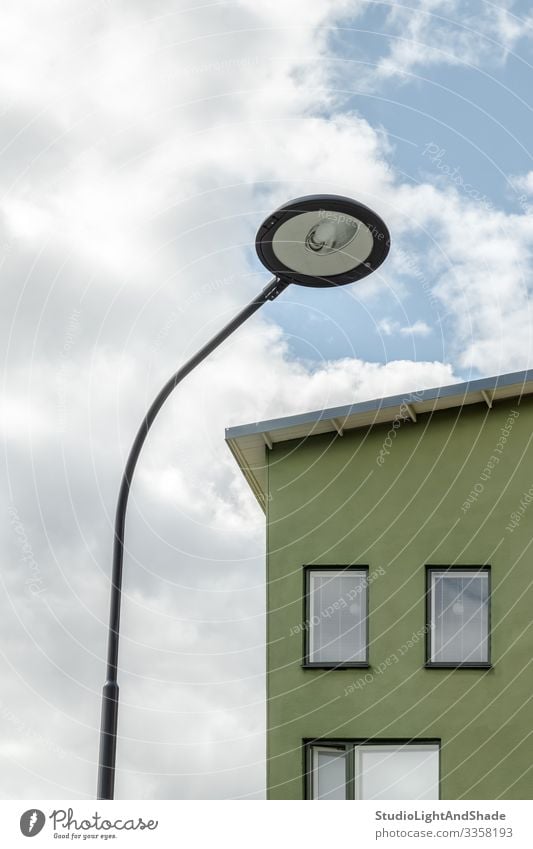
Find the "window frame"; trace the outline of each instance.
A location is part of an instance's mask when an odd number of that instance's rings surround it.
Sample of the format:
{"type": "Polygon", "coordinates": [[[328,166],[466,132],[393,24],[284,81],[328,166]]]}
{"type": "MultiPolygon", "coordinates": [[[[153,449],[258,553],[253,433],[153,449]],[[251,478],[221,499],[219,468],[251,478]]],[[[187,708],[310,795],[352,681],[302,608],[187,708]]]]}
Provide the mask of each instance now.
{"type": "Polygon", "coordinates": [[[303,615],[304,629],[303,627],[302,668],[307,669],[340,669],[369,668],[369,565],[304,565],[303,615]],[[337,574],[355,572],[363,573],[364,577],[365,613],[365,661],[310,661],[311,625],[312,612],[311,607],[311,577],[313,572],[329,572],[337,574]]]}
{"type": "Polygon", "coordinates": [[[426,657],[424,667],[430,669],[492,669],[492,662],[491,615],[492,603],[491,570],[490,565],[438,565],[432,564],[426,566],[426,628],[425,651],[426,657]],[[432,616],[432,596],[433,574],[438,573],[447,573],[452,574],[456,572],[468,572],[474,574],[487,574],[487,661],[432,661],[432,635],[433,631],[432,616]]]}
{"type": "Polygon", "coordinates": [[[441,801],[441,791],[442,771],[441,760],[442,742],[441,738],[337,738],[331,739],[318,738],[314,739],[304,739],[303,744],[304,779],[304,800],[321,801],[314,798],[315,775],[314,752],[319,749],[346,753],[346,801],[366,801],[356,797],[356,793],[358,781],[356,776],[355,749],[365,747],[390,746],[403,747],[407,746],[420,747],[433,746],[437,748],[438,764],[438,797],[437,801],[441,801]]]}
{"type": "MultiPolygon", "coordinates": [[[[310,746],[308,754],[309,762],[309,784],[312,793],[317,779],[317,768],[315,756],[321,751],[338,754],[343,754],[345,761],[345,801],[351,797],[348,794],[352,779],[350,765],[350,759],[348,756],[348,750],[346,746],[333,743],[322,742],[310,746]]],[[[313,800],[313,795],[309,797],[313,800]]]]}

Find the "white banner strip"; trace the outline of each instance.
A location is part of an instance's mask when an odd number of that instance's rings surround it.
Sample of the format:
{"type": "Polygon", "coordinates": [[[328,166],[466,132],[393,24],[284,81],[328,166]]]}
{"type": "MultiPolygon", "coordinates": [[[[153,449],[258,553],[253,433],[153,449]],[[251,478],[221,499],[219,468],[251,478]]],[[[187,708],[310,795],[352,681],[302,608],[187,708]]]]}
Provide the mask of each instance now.
{"type": "Polygon", "coordinates": [[[128,847],[185,847],[193,849],[219,849],[227,846],[233,849],[272,849],[272,845],[285,849],[298,846],[361,849],[365,847],[463,847],[532,847],[533,842],[528,814],[531,804],[526,801],[500,802],[484,801],[462,802],[348,802],[178,801],[126,801],[104,802],[72,801],[36,801],[31,804],[27,801],[0,801],[2,830],[1,844],[6,847],[30,846],[40,847],[65,845],[67,841],[81,845],[128,847]]]}

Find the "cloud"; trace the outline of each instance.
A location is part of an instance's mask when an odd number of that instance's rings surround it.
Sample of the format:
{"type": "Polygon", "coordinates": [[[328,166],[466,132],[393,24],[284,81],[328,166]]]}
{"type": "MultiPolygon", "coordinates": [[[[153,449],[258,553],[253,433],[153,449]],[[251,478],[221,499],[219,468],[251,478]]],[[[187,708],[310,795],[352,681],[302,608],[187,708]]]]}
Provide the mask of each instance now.
{"type": "Polygon", "coordinates": [[[483,374],[498,373],[527,367],[531,364],[532,347],[530,303],[533,232],[533,217],[527,208],[522,214],[509,214],[497,209],[489,209],[464,197],[452,189],[443,192],[427,186],[422,186],[402,192],[405,214],[424,219],[424,224],[438,248],[433,254],[433,293],[442,305],[446,324],[453,327],[454,359],[460,368],[477,370],[483,374]]]}
{"type": "Polygon", "coordinates": [[[379,57],[374,74],[374,82],[393,77],[406,79],[419,73],[426,74],[431,66],[447,65],[475,67],[504,63],[510,52],[515,50],[522,39],[530,38],[533,31],[531,16],[518,12],[515,0],[508,0],[498,5],[460,0],[416,0],[408,5],[398,2],[390,2],[382,28],[390,40],[389,50],[379,57]]]}
{"type": "Polygon", "coordinates": [[[512,177],[510,179],[511,184],[517,189],[515,190],[521,191],[528,195],[533,195],[533,171],[530,171],[525,174],[512,177]]]}
{"type": "Polygon", "coordinates": [[[412,325],[403,326],[398,322],[383,318],[378,323],[378,330],[387,336],[391,336],[395,334],[399,334],[405,336],[427,336],[431,333],[431,329],[426,322],[419,320],[415,321],[412,325]]]}

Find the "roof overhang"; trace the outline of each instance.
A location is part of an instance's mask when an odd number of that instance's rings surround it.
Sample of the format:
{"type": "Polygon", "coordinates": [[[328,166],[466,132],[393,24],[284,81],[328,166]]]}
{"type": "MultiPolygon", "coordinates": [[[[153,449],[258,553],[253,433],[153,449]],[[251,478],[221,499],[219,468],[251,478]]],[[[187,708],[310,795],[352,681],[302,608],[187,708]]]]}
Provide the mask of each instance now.
{"type": "Polygon", "coordinates": [[[226,429],[226,441],[246,479],[262,508],[266,510],[266,450],[272,449],[273,445],[291,440],[305,440],[310,437],[328,433],[336,433],[341,436],[348,430],[369,427],[399,419],[410,419],[415,422],[419,414],[483,403],[490,408],[493,402],[533,394],[533,369],[409,393],[265,421],[226,429]]]}

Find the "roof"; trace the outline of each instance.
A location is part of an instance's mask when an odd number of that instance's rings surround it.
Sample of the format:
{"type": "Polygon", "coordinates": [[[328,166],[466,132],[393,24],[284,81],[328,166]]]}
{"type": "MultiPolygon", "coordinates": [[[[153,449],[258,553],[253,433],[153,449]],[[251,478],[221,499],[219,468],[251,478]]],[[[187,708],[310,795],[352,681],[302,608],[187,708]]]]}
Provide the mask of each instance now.
{"type": "Polygon", "coordinates": [[[296,439],[303,440],[316,435],[335,432],[342,436],[345,431],[385,423],[399,418],[416,420],[419,414],[483,403],[491,407],[494,401],[533,394],[533,369],[418,391],[275,419],[227,428],[225,439],[247,481],[263,509],[266,507],[266,462],[265,451],[277,444],[296,439]]]}

